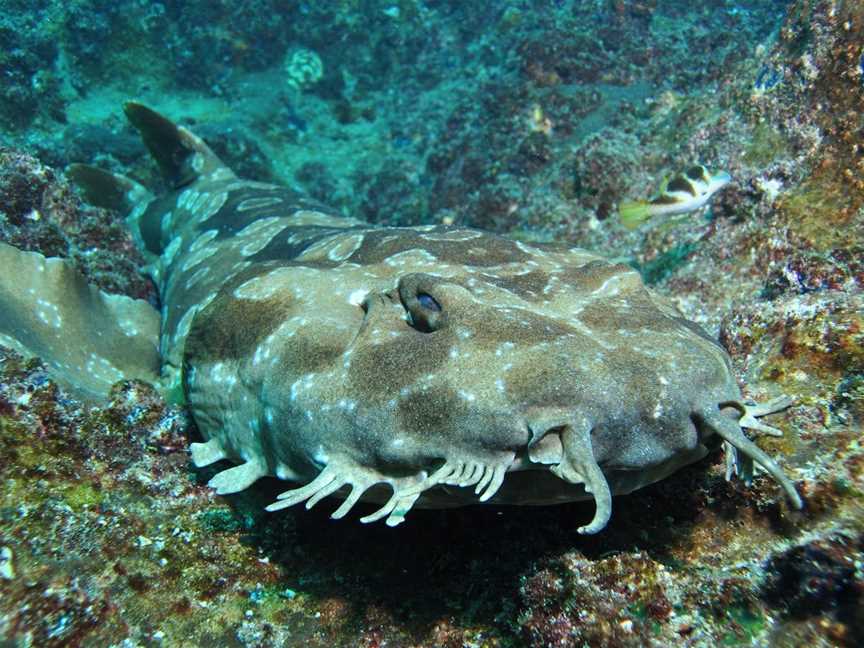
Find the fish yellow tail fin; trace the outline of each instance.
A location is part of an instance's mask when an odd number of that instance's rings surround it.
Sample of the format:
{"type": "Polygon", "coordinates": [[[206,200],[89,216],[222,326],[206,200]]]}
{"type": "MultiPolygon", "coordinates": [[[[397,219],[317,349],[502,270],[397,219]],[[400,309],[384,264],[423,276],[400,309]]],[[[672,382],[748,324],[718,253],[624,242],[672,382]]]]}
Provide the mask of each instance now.
{"type": "Polygon", "coordinates": [[[634,202],[628,202],[622,203],[619,207],[619,215],[622,225],[628,229],[634,229],[644,222],[652,216],[652,205],[643,201],[638,201],[634,202]]]}

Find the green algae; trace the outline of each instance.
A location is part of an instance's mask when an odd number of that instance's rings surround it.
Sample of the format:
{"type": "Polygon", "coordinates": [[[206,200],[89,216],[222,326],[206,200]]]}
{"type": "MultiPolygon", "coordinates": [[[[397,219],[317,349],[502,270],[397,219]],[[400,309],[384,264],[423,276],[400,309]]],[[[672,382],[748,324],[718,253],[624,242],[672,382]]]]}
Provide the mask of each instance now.
{"type": "Polygon", "coordinates": [[[104,499],[104,494],[88,483],[81,483],[79,484],[73,484],[62,490],[62,495],[63,499],[73,510],[78,511],[84,508],[100,505],[104,499]]]}
{"type": "Polygon", "coordinates": [[[644,264],[632,263],[633,267],[640,272],[644,282],[649,285],[653,285],[659,283],[673,274],[677,269],[685,264],[688,258],[697,248],[697,244],[690,242],[679,244],[666,251],[644,264]]]}
{"type": "Polygon", "coordinates": [[[777,204],[786,221],[791,232],[804,241],[816,252],[823,253],[839,248],[848,248],[860,244],[862,229],[860,221],[860,211],[864,203],[864,189],[861,185],[860,171],[847,169],[843,172],[841,161],[828,158],[823,166],[819,168],[799,186],[781,195],[777,204]]]}
{"type": "Polygon", "coordinates": [[[727,617],[734,625],[732,630],[721,635],[721,644],[725,646],[738,646],[751,645],[763,634],[768,624],[764,617],[746,606],[732,606],[727,612],[727,617]]]}
{"type": "Polygon", "coordinates": [[[765,167],[776,160],[788,157],[788,148],[785,138],[772,124],[763,122],[756,125],[752,130],[751,136],[743,154],[744,161],[751,165],[758,167],[765,167]]]}
{"type": "Polygon", "coordinates": [[[250,516],[245,516],[227,507],[221,507],[202,511],[197,518],[204,528],[215,533],[236,533],[248,531],[254,526],[254,519],[250,516]]]}
{"type": "Polygon", "coordinates": [[[864,493],[854,485],[854,483],[846,477],[838,474],[831,482],[832,487],[838,496],[848,496],[860,498],[864,493]]]}

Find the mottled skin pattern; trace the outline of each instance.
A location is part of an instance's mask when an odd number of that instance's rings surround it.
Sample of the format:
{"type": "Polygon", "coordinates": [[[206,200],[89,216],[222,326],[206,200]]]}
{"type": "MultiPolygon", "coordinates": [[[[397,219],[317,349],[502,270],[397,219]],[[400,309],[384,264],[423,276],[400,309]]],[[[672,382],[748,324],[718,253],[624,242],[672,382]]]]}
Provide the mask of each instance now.
{"type": "Polygon", "coordinates": [[[558,245],[525,244],[480,231],[445,227],[380,228],[340,216],[287,188],[238,179],[197,138],[140,105],[126,108],[175,190],[152,201],[136,188],[128,197],[138,205],[128,218],[142,245],[153,255],[153,270],[164,302],[161,349],[169,380],[181,380],[187,401],[206,443],[192,445],[197,466],[227,458],[236,465],[217,474],[210,483],[221,493],[237,492],[267,474],[307,485],[283,494],[270,510],[335,494],[346,499],[333,516],[342,517],[360,497],[385,505],[363,521],[384,518],[397,525],[412,505],[449,506],[487,500],[512,504],[545,504],[594,496],[598,507],[593,522],[579,530],[589,534],[604,528],[611,512],[611,494],[630,492],[704,456],[710,446],[726,441],[729,472],[751,473],[754,459],[780,481],[795,505],[801,501],[778,467],[742,434],[740,425],[770,431],[753,417],[768,412],[743,406],[726,351],[645,286],[636,271],[587,252],[558,245]]]}

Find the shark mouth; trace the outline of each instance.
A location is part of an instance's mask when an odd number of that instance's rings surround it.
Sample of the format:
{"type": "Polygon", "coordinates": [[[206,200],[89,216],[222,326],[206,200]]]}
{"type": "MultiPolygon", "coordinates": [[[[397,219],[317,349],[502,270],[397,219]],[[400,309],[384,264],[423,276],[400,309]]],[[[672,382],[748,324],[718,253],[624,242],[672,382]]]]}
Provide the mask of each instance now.
{"type": "MultiPolygon", "coordinates": [[[[432,472],[422,471],[412,476],[391,477],[349,461],[333,458],[309,484],[280,494],[275,502],[267,507],[267,511],[277,511],[305,501],[307,510],[326,497],[348,488],[344,501],[330,516],[335,519],[343,518],[370,488],[378,484],[388,484],[392,490],[390,498],[376,511],[360,519],[365,524],[386,518],[386,524],[391,527],[400,524],[423,492],[440,485],[473,488],[480,502],[488,501],[499,491],[509,470],[517,469],[516,452],[507,452],[493,461],[461,460],[449,459],[432,472]]],[[[534,429],[534,437],[528,447],[528,456],[533,464],[547,464],[551,472],[568,483],[582,486],[595,502],[594,516],[589,523],[578,528],[580,534],[596,534],[607,526],[612,514],[612,492],[608,481],[596,459],[591,439],[591,426],[587,420],[575,417],[565,421],[548,420],[534,429]]],[[[753,475],[754,465],[758,464],[781,486],[793,506],[799,510],[804,505],[793,484],[774,461],[744,435],[742,428],[749,428],[759,433],[775,436],[782,434],[779,430],[760,423],[757,417],[785,409],[792,401],[782,398],[762,405],[750,406],[735,401],[705,408],[694,414],[694,420],[701,429],[719,436],[723,441],[726,457],[726,480],[738,475],[749,485],[753,475]],[[722,412],[731,408],[740,414],[737,421],[722,412]]],[[[679,466],[704,456],[704,452],[692,452],[686,461],[675,464],[679,466]]],[[[660,478],[646,480],[643,485],[660,478]]]]}

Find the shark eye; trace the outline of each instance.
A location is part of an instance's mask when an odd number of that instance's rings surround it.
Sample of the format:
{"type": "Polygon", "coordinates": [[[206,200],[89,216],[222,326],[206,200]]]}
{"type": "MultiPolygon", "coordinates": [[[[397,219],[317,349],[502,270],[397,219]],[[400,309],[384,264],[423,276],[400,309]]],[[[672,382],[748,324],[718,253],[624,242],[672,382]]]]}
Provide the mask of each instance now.
{"type": "Polygon", "coordinates": [[[425,309],[436,312],[441,312],[442,309],[440,305],[432,296],[427,293],[422,292],[417,294],[417,301],[419,305],[425,309]]]}
{"type": "Polygon", "coordinates": [[[440,317],[443,309],[438,301],[426,292],[418,292],[414,297],[406,300],[405,305],[408,316],[408,324],[418,331],[425,333],[430,333],[436,330],[440,327],[440,317]]]}
{"type": "Polygon", "coordinates": [[[421,273],[412,273],[401,277],[398,287],[398,293],[406,312],[406,320],[409,325],[416,330],[425,333],[431,333],[438,330],[443,325],[445,313],[440,299],[433,296],[439,282],[431,276],[421,273]]]}

